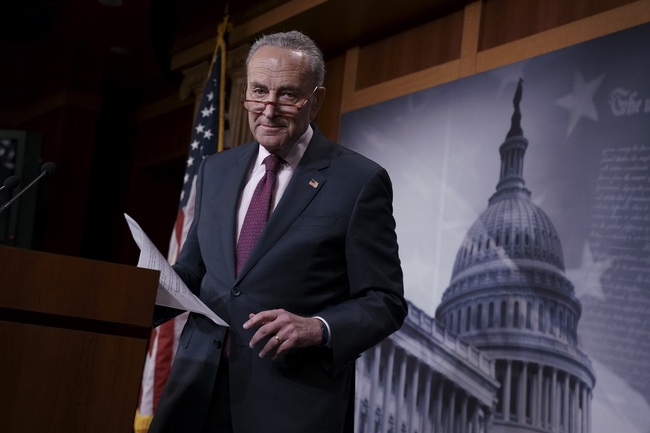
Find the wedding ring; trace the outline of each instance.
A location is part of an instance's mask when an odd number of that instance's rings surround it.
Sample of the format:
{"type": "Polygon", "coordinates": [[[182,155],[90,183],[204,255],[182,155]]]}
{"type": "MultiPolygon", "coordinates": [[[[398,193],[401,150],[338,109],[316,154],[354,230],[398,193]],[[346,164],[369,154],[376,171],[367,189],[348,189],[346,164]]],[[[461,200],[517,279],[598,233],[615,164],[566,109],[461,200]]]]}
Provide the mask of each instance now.
{"type": "Polygon", "coordinates": [[[283,343],[283,342],[276,333],[275,337],[277,341],[281,344],[283,343]]]}

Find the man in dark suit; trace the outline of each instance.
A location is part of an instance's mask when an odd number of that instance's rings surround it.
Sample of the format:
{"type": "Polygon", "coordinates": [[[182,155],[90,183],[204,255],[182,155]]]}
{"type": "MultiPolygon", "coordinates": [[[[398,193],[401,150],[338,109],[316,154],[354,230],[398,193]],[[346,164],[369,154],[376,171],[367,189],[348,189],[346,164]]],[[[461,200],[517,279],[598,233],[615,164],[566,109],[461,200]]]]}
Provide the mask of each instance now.
{"type": "MultiPolygon", "coordinates": [[[[198,172],[195,217],[174,269],[197,296],[231,326],[220,327],[201,315],[191,314],[182,333],[172,370],[149,432],[199,433],[209,432],[260,433],[336,433],[350,430],[355,358],[400,328],[407,313],[392,207],[392,186],[387,172],[378,164],[325,138],[312,123],[325,98],[323,55],[310,38],[297,31],[264,36],[253,44],[247,60],[247,85],[243,105],[249,114],[249,124],[256,140],[205,159],[198,172]],[[268,220],[256,242],[247,225],[249,203],[257,201],[255,187],[268,171],[275,173],[268,220]],[[264,166],[268,155],[280,156],[273,169],[264,166]],[[251,252],[240,253],[240,247],[254,241],[251,252]]],[[[154,324],[162,323],[180,312],[157,307],[154,324]]]]}

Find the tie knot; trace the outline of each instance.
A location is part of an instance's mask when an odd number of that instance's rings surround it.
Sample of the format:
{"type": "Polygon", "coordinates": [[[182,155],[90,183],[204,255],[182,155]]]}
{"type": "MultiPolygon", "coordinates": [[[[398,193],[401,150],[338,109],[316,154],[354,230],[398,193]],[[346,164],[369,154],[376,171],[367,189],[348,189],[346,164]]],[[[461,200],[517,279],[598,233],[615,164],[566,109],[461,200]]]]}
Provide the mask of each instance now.
{"type": "Polygon", "coordinates": [[[263,161],[266,167],[266,171],[270,171],[277,172],[278,169],[284,161],[283,160],[280,156],[276,155],[268,155],[263,161]]]}

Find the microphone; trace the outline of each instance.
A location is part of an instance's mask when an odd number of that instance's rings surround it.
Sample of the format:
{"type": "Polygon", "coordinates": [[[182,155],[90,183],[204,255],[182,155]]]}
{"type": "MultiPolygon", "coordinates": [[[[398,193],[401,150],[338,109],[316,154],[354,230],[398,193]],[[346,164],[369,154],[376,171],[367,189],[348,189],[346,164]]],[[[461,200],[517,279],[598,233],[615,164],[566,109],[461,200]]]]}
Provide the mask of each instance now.
{"type": "Polygon", "coordinates": [[[17,176],[13,175],[6,178],[2,186],[0,186],[0,192],[4,189],[6,189],[10,190],[16,188],[20,183],[20,178],[17,176]]]}
{"type": "MultiPolygon", "coordinates": [[[[36,178],[28,185],[19,192],[10,200],[1,207],[0,208],[0,214],[6,209],[25,192],[31,188],[38,181],[45,176],[51,175],[56,172],[56,165],[52,162],[47,162],[42,165],[40,175],[36,178]]],[[[8,179],[4,181],[6,185],[8,179]]],[[[16,182],[12,180],[11,182],[16,182]]]]}

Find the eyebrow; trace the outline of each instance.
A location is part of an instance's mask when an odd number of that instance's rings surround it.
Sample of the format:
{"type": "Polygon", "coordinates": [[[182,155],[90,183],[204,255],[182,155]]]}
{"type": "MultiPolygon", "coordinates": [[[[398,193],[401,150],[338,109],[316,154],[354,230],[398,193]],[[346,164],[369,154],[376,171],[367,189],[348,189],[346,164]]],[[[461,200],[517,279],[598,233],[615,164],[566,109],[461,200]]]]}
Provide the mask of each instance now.
{"type": "MultiPolygon", "coordinates": [[[[296,87],[292,86],[281,86],[275,89],[275,91],[279,93],[283,92],[284,91],[291,91],[296,93],[300,93],[300,89],[296,87]]],[[[260,83],[255,82],[251,82],[249,87],[252,88],[262,88],[268,90],[270,90],[268,86],[260,83]]]]}

